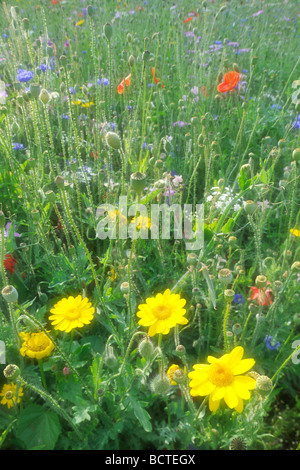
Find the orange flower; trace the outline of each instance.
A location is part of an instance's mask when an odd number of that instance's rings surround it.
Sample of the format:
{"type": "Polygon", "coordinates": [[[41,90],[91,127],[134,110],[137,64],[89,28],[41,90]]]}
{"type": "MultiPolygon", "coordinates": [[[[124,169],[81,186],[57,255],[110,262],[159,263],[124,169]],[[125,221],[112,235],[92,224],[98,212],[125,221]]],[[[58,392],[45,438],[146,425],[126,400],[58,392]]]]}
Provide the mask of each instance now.
{"type": "Polygon", "coordinates": [[[189,17],[183,21],[185,22],[183,23],[187,23],[190,22],[193,18],[194,17],[189,17]]]}
{"type": "Polygon", "coordinates": [[[238,72],[234,71],[230,71],[230,72],[225,74],[223,82],[219,84],[217,88],[219,92],[223,93],[229,91],[233,90],[237,85],[240,80],[241,76],[238,72]]]}
{"type": "Polygon", "coordinates": [[[120,84],[118,86],[117,90],[119,94],[123,94],[124,90],[125,83],[127,88],[128,87],[130,86],[130,82],[131,74],[129,74],[126,78],[122,80],[120,84]]]}
{"type": "MultiPolygon", "coordinates": [[[[160,81],[155,75],[155,67],[153,67],[152,70],[152,76],[154,77],[154,81],[156,84],[160,83],[160,81]]],[[[162,88],[165,88],[164,85],[161,84],[162,88]]]]}
{"type": "MultiPolygon", "coordinates": [[[[271,289],[254,287],[253,286],[251,287],[252,293],[251,300],[255,300],[256,299],[258,303],[258,305],[262,304],[262,306],[267,306],[272,304],[272,300],[271,299],[270,294],[272,291],[271,289]]],[[[266,284],[270,284],[269,280],[266,284]]]]}

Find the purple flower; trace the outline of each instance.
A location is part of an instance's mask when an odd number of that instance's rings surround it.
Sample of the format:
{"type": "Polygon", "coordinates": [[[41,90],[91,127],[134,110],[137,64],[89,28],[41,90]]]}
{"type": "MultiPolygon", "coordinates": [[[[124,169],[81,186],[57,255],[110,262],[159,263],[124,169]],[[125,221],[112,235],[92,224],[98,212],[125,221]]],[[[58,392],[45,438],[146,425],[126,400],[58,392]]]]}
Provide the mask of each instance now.
{"type": "Polygon", "coordinates": [[[18,69],[17,74],[17,80],[21,82],[27,82],[33,79],[34,77],[34,73],[31,71],[27,71],[23,69],[18,69]]]}
{"type": "Polygon", "coordinates": [[[177,124],[177,126],[182,128],[189,123],[182,121],[178,121],[173,123],[173,127],[175,127],[177,124]]]}
{"type": "Polygon", "coordinates": [[[251,17],[256,17],[263,13],[263,10],[260,10],[255,13],[251,15],[253,16],[251,17]]]}
{"type": "Polygon", "coordinates": [[[100,78],[102,79],[97,79],[97,84],[100,85],[105,85],[105,86],[109,85],[109,80],[106,78],[100,78]]]}
{"type": "Polygon", "coordinates": [[[264,339],[266,346],[269,350],[276,350],[280,347],[280,343],[274,339],[273,340],[272,336],[266,336],[264,339]]]}
{"type": "MultiPolygon", "coordinates": [[[[10,222],[9,221],[6,225],[4,233],[4,237],[8,237],[10,226],[11,228],[12,223],[10,222]]],[[[14,232],[14,236],[16,237],[20,237],[20,234],[16,232],[14,232]]],[[[14,227],[16,230],[16,225],[14,227]]]]}
{"type": "Polygon", "coordinates": [[[244,299],[242,295],[240,294],[235,294],[233,301],[234,303],[238,304],[242,304],[244,303],[244,299]]]}

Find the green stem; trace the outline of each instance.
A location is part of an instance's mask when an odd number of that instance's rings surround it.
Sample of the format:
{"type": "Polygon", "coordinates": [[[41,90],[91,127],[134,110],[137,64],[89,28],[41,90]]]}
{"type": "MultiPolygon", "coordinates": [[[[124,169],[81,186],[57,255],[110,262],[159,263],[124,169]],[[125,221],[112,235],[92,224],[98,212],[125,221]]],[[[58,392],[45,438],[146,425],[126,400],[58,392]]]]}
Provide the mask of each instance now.
{"type": "Polygon", "coordinates": [[[227,302],[226,310],[225,313],[223,321],[223,332],[224,338],[225,352],[227,353],[229,352],[228,345],[227,337],[226,333],[226,329],[227,321],[230,309],[230,302],[227,302]]]}

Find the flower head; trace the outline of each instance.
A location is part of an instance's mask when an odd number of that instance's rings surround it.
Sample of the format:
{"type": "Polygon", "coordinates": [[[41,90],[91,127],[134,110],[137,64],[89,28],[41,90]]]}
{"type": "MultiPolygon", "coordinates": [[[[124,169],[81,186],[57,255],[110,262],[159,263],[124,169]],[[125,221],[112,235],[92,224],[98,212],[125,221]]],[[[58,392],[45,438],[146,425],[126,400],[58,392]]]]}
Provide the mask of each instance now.
{"type": "Polygon", "coordinates": [[[7,254],[4,259],[3,263],[5,267],[9,272],[14,273],[14,266],[17,262],[12,256],[11,254],[7,254]]]}
{"type": "Polygon", "coordinates": [[[117,88],[117,90],[119,94],[123,94],[125,85],[127,86],[125,87],[129,87],[130,85],[131,72],[126,78],[121,81],[117,88]]]}
{"type": "Polygon", "coordinates": [[[219,84],[217,88],[219,92],[223,93],[229,91],[233,90],[237,85],[240,80],[241,76],[238,72],[234,71],[230,71],[230,72],[225,74],[224,77],[223,82],[219,84]]]}
{"type": "MultiPolygon", "coordinates": [[[[257,299],[258,305],[262,304],[262,306],[267,306],[272,304],[272,301],[270,295],[271,289],[264,288],[260,288],[251,286],[252,293],[251,300],[257,299]]],[[[269,280],[266,284],[270,284],[269,280]]]]}
{"type": "Polygon", "coordinates": [[[17,393],[17,385],[12,382],[8,384],[4,384],[0,393],[0,397],[2,397],[2,399],[0,403],[3,405],[7,405],[8,409],[9,408],[13,407],[15,403],[17,397],[17,403],[20,403],[22,395],[23,396],[24,395],[22,386],[19,388],[17,393]]]}
{"type": "Polygon", "coordinates": [[[249,390],[255,389],[256,383],[254,379],[248,376],[239,375],[248,371],[255,363],[254,359],[242,359],[245,350],[239,345],[229,353],[224,355],[218,359],[209,355],[207,359],[210,364],[196,364],[193,366],[194,370],[187,375],[192,379],[189,385],[191,388],[190,392],[191,396],[205,396],[209,395],[209,407],[211,411],[215,411],[219,408],[220,400],[223,399],[229,408],[234,409],[241,413],[243,410],[243,400],[247,400],[251,397],[249,390]]]}
{"type": "Polygon", "coordinates": [[[23,357],[27,356],[31,358],[40,359],[44,358],[49,356],[54,348],[54,344],[46,334],[43,330],[42,332],[30,333],[21,332],[20,337],[22,338],[23,342],[20,349],[20,352],[23,357]]]}
{"type": "Polygon", "coordinates": [[[34,77],[34,73],[31,71],[27,71],[23,69],[18,69],[17,74],[17,80],[20,82],[25,82],[25,83],[33,79],[34,77]]]}
{"type": "MultiPolygon", "coordinates": [[[[160,80],[156,77],[155,72],[155,67],[153,67],[152,70],[152,75],[154,79],[154,81],[156,84],[160,83],[160,80]]],[[[162,88],[165,88],[164,85],[161,84],[162,88]]]]}
{"type": "Polygon", "coordinates": [[[76,297],[70,296],[68,298],[64,298],[54,305],[54,307],[49,311],[53,314],[49,316],[49,318],[53,326],[54,324],[54,329],[62,331],[69,332],[75,328],[81,328],[86,324],[90,324],[93,318],[95,310],[90,303],[86,297],[84,299],[80,294],[76,297]]]}
{"type": "Polygon", "coordinates": [[[267,349],[272,350],[276,350],[280,347],[280,343],[271,336],[269,335],[264,338],[264,341],[266,345],[267,349]]]}
{"type": "Polygon", "coordinates": [[[159,293],[154,297],[150,297],[146,299],[146,303],[139,305],[139,310],[136,315],[140,318],[139,325],[150,327],[148,333],[150,337],[161,333],[165,335],[169,333],[170,329],[174,327],[178,324],[183,325],[187,324],[188,320],[184,316],[187,311],[183,308],[186,303],[186,299],[181,299],[179,294],[172,294],[168,288],[163,294],[159,293]]]}

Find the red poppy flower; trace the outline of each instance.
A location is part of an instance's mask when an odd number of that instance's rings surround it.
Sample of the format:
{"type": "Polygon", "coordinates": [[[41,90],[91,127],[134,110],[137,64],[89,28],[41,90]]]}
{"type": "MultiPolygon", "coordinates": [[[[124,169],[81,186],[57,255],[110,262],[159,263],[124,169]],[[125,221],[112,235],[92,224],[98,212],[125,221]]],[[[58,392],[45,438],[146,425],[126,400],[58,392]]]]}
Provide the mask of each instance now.
{"type": "MultiPolygon", "coordinates": [[[[156,84],[160,83],[160,81],[155,75],[155,67],[153,67],[152,70],[152,76],[154,77],[154,81],[156,84]]],[[[162,88],[165,88],[164,85],[161,84],[162,88]]]]}
{"type": "Polygon", "coordinates": [[[55,5],[56,4],[60,4],[60,0],[52,0],[52,4],[55,5]]]}
{"type": "Polygon", "coordinates": [[[91,154],[92,158],[93,158],[97,159],[98,157],[98,151],[94,152],[92,150],[91,154]]]}
{"type": "Polygon", "coordinates": [[[183,21],[185,22],[183,23],[187,23],[190,22],[193,18],[194,17],[189,17],[183,21]]]}
{"type": "Polygon", "coordinates": [[[126,78],[122,80],[120,84],[118,86],[117,90],[119,94],[123,94],[125,85],[126,83],[126,87],[128,87],[130,86],[130,82],[131,74],[129,74],[126,78]]]}
{"type": "Polygon", "coordinates": [[[12,273],[14,272],[14,266],[17,262],[12,256],[11,254],[7,254],[5,257],[4,262],[3,262],[6,269],[12,273]]]}
{"type": "Polygon", "coordinates": [[[230,72],[225,74],[223,82],[219,84],[217,88],[219,92],[223,93],[229,91],[233,90],[237,85],[240,80],[241,76],[238,72],[234,71],[230,71],[230,72]]]}
{"type": "MultiPolygon", "coordinates": [[[[267,306],[272,304],[272,301],[270,295],[271,289],[252,287],[251,286],[252,292],[251,300],[252,300],[256,299],[259,305],[262,304],[262,306],[267,306]]],[[[270,282],[267,283],[270,284],[270,282]]]]}

